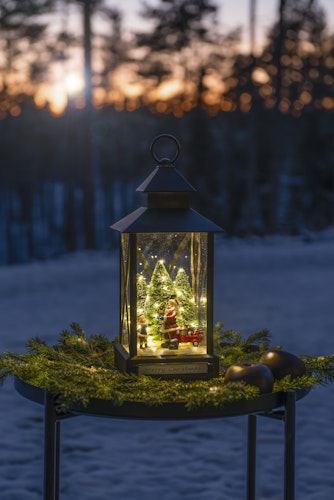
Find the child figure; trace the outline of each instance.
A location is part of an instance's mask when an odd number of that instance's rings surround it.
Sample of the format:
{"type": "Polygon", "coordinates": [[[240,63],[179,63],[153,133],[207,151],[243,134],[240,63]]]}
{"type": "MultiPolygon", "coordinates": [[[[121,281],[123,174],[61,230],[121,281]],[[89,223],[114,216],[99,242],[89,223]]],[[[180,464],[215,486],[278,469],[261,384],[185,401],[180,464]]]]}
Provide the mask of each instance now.
{"type": "Polygon", "coordinates": [[[164,348],[174,349],[178,349],[178,341],[177,334],[179,327],[178,327],[176,318],[177,316],[177,311],[178,301],[175,299],[170,299],[167,304],[167,306],[163,316],[160,318],[164,320],[163,326],[161,331],[162,331],[165,341],[160,346],[164,348]]]}
{"type": "Polygon", "coordinates": [[[140,345],[140,349],[148,348],[147,347],[147,325],[145,316],[143,314],[139,316],[138,317],[138,336],[140,345]]]}

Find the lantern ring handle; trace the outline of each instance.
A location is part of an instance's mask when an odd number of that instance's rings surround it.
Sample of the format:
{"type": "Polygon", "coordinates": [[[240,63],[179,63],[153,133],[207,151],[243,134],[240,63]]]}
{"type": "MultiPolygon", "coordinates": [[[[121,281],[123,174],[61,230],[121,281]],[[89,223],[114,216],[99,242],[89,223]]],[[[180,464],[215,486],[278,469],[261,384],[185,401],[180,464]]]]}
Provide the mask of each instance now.
{"type": "Polygon", "coordinates": [[[161,134],[157,136],[156,136],[152,142],[150,147],[150,151],[155,161],[157,161],[160,166],[169,166],[175,162],[179,155],[180,151],[180,145],[179,141],[172,135],[170,134],[161,134]],[[158,140],[162,139],[163,138],[171,139],[175,144],[176,146],[176,151],[174,155],[171,159],[169,158],[159,158],[156,154],[154,150],[154,146],[158,140]]]}

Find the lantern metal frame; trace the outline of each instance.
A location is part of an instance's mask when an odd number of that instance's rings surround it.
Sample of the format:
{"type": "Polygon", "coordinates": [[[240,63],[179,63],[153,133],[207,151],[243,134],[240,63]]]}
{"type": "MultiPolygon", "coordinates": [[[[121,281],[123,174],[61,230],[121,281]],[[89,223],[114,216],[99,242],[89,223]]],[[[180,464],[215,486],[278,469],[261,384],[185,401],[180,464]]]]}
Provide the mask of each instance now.
{"type": "Polygon", "coordinates": [[[190,194],[196,191],[175,167],[174,163],[180,153],[180,145],[176,138],[168,134],[161,134],[154,139],[151,146],[152,157],[159,163],[155,169],[136,190],[142,193],[144,205],[111,226],[120,233],[120,304],[121,314],[120,343],[115,344],[115,365],[121,372],[131,372],[163,378],[205,379],[217,376],[219,372],[218,359],[214,354],[213,331],[213,287],[214,233],[224,231],[220,227],[191,208],[190,203],[190,194]],[[201,242],[206,241],[205,256],[206,301],[205,310],[205,344],[198,353],[194,352],[183,355],[182,350],[177,352],[164,351],[157,354],[138,352],[137,317],[138,317],[137,302],[138,244],[139,234],[166,235],[194,235],[201,242]],[[159,158],[155,152],[155,144],[161,139],[171,140],[176,146],[176,152],[172,158],[159,158]],[[126,325],[123,317],[128,315],[126,325]]]}

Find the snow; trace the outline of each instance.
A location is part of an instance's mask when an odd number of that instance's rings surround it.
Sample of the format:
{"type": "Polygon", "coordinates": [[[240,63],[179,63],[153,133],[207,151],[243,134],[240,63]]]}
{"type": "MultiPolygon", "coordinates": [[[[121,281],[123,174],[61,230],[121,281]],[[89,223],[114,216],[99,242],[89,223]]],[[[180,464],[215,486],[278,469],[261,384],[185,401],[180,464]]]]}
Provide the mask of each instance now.
{"type": "MultiPolygon", "coordinates": [[[[82,416],[62,421],[61,468],[61,500],[115,499],[138,500],[223,500],[245,498],[247,417],[195,421],[144,421],[97,418],[82,416]]],[[[301,238],[276,237],[244,240],[218,238],[216,242],[215,305],[215,320],[224,322],[225,328],[233,328],[246,335],[267,327],[272,334],[272,343],[296,354],[332,354],[334,350],[333,284],[334,280],[334,232],[301,238]]],[[[88,334],[100,332],[112,337],[118,333],[118,253],[83,252],[48,261],[0,268],[0,351],[24,351],[27,340],[36,335],[50,343],[55,342],[60,332],[76,320],[88,334]]],[[[38,500],[42,498],[43,482],[43,408],[17,394],[9,380],[1,389],[0,434],[0,488],[2,500],[38,500]]],[[[305,399],[297,403],[296,428],[296,500],[332,500],[334,493],[333,459],[334,427],[331,422],[334,411],[334,385],[313,390],[305,399]]],[[[257,474],[257,500],[281,500],[283,496],[283,424],[279,421],[258,417],[257,474]]]]}

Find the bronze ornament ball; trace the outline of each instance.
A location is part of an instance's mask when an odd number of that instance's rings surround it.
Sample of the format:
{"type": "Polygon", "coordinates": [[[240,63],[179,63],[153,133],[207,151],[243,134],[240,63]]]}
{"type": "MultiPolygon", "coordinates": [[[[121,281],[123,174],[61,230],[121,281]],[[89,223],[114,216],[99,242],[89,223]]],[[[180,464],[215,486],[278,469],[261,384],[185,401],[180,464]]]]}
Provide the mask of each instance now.
{"type": "Polygon", "coordinates": [[[259,388],[261,394],[269,393],[272,392],[274,382],[274,378],[272,373],[270,369],[265,365],[260,363],[247,363],[245,362],[232,365],[228,368],[225,374],[225,382],[244,382],[249,385],[251,385],[259,388]]]}
{"type": "Polygon", "coordinates": [[[305,365],[303,361],[299,358],[293,354],[285,351],[279,350],[272,350],[263,354],[260,358],[259,362],[267,366],[271,371],[275,379],[279,380],[289,375],[293,379],[301,376],[305,374],[305,365]]]}

